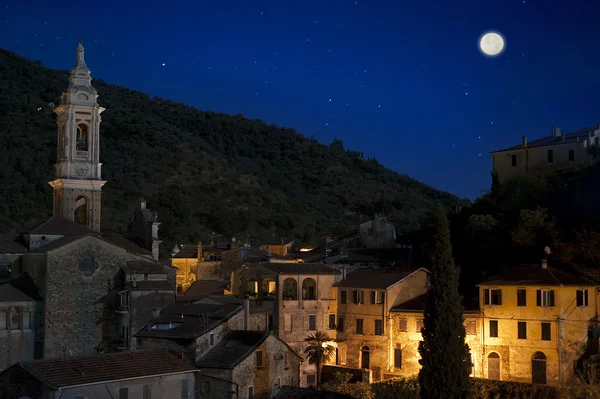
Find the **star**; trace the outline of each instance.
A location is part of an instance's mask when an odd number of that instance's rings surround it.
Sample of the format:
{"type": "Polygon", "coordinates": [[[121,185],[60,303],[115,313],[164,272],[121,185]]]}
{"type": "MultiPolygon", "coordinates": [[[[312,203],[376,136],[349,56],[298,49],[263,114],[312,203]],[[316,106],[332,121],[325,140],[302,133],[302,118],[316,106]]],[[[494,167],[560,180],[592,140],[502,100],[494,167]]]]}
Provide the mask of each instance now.
{"type": "MultiPolygon", "coordinates": [[[[166,65],[166,63],[162,63],[162,66],[165,67],[166,65]]],[[[113,55],[114,57],[114,54],[113,55]]]]}

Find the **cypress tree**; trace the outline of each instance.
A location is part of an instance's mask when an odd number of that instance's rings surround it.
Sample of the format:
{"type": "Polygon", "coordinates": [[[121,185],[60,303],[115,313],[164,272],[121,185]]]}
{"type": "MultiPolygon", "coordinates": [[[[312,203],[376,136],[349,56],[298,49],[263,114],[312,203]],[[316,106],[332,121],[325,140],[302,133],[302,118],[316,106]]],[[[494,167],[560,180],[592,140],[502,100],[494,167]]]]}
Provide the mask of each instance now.
{"type": "Polygon", "coordinates": [[[423,339],[419,344],[420,362],[422,366],[419,375],[421,399],[465,399],[473,397],[472,388],[469,376],[469,369],[471,365],[469,348],[465,341],[465,332],[460,294],[458,290],[459,278],[459,270],[454,264],[450,239],[449,223],[444,210],[440,208],[435,211],[433,222],[433,229],[431,284],[426,304],[424,318],[424,325],[421,331],[423,339]]]}

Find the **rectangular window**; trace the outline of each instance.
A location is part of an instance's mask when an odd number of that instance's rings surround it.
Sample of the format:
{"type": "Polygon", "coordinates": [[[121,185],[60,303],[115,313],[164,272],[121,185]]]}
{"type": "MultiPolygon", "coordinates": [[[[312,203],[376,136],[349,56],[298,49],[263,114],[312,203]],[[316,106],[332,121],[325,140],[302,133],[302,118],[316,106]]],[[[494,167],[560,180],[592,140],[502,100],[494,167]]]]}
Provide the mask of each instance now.
{"type": "Polygon", "coordinates": [[[537,306],[544,307],[554,307],[555,303],[555,299],[554,290],[537,290],[537,306]]]}
{"type": "Polygon", "coordinates": [[[553,151],[551,148],[549,151],[548,149],[547,156],[547,162],[549,163],[553,163],[553,151]]]}
{"type": "Polygon", "coordinates": [[[128,399],[128,388],[120,388],[119,391],[119,399],[128,399]]]}
{"type": "Polygon", "coordinates": [[[356,334],[363,334],[363,319],[356,319],[356,334]]]}
{"type": "Polygon", "coordinates": [[[143,388],[143,399],[151,399],[151,386],[149,385],[144,385],[143,388]]]}
{"type": "Polygon", "coordinates": [[[399,321],[398,328],[399,332],[406,332],[407,330],[407,319],[405,318],[400,318],[399,321]]]}
{"type": "Polygon", "coordinates": [[[502,305],[502,294],[501,289],[484,289],[484,304],[487,305],[502,305]]]}
{"type": "Polygon", "coordinates": [[[344,318],[342,317],[338,317],[337,331],[339,332],[343,332],[344,330],[344,318]]]}
{"type": "Polygon", "coordinates": [[[364,291],[360,290],[354,290],[353,293],[353,303],[358,304],[358,303],[363,304],[364,304],[364,291]]]}
{"type": "Polygon", "coordinates": [[[7,313],[5,312],[0,312],[0,330],[5,330],[7,327],[7,313]]]}
{"type": "Polygon", "coordinates": [[[336,328],[336,315],[334,314],[329,314],[329,330],[335,330],[336,328]]]}
{"type": "Polygon", "coordinates": [[[214,345],[214,333],[210,333],[209,338],[209,345],[212,346],[214,345]]]}
{"type": "Polygon", "coordinates": [[[551,324],[549,323],[543,322],[541,323],[542,331],[542,335],[541,339],[543,340],[550,341],[551,339],[551,324]]]}
{"type": "Polygon", "coordinates": [[[383,321],[384,320],[375,320],[374,329],[375,333],[373,334],[378,335],[382,335],[384,334],[383,321]]]}
{"type": "Polygon", "coordinates": [[[525,307],[526,305],[526,289],[517,289],[517,306],[521,307],[525,307]]]}
{"type": "Polygon", "coordinates": [[[516,167],[517,165],[517,155],[511,155],[511,163],[512,167],[516,167]]]}
{"type": "Polygon", "coordinates": [[[402,367],[402,349],[397,347],[394,351],[394,367],[398,369],[401,369],[402,367]]]}
{"type": "Polygon", "coordinates": [[[307,386],[310,388],[314,388],[316,384],[316,375],[314,374],[308,374],[307,377],[307,386]]]}
{"type": "Polygon", "coordinates": [[[466,335],[475,335],[476,333],[476,321],[468,321],[465,324],[466,335]]]}
{"type": "Polygon", "coordinates": [[[23,329],[30,329],[31,327],[31,312],[23,312],[23,329]]]}
{"type": "Polygon", "coordinates": [[[254,399],[254,388],[253,386],[249,386],[248,389],[248,399],[254,399]]]}
{"type": "Polygon", "coordinates": [[[262,368],[263,366],[263,354],[262,350],[257,350],[256,353],[255,357],[256,363],[256,368],[262,368]]]}
{"type": "Polygon", "coordinates": [[[316,331],[316,315],[309,315],[308,318],[308,331],[316,331]]]}
{"type": "Polygon", "coordinates": [[[371,298],[370,303],[372,304],[376,304],[376,298],[377,292],[375,291],[371,291],[370,300],[371,298]]]}
{"type": "Polygon", "coordinates": [[[575,154],[574,150],[569,150],[569,158],[568,160],[572,162],[573,161],[575,160],[575,154]]]}
{"type": "Polygon", "coordinates": [[[518,322],[518,339],[527,339],[527,323],[525,322],[518,322]]]}
{"type": "Polygon", "coordinates": [[[182,382],[181,380],[181,399],[188,399],[189,394],[188,393],[188,382],[187,380],[183,380],[182,382]]]}
{"type": "Polygon", "coordinates": [[[580,307],[587,307],[588,305],[588,290],[586,289],[584,290],[577,290],[576,298],[577,306],[580,307]]]}
{"type": "Polygon", "coordinates": [[[347,292],[346,290],[342,290],[340,296],[340,300],[341,304],[346,304],[347,302],[347,292]]]}
{"type": "Polygon", "coordinates": [[[285,314],[284,315],[284,323],[285,331],[287,332],[291,332],[292,330],[292,315],[288,313],[287,313],[285,314]]]}
{"type": "Polygon", "coordinates": [[[417,318],[416,323],[415,331],[420,333],[422,328],[423,328],[424,323],[423,319],[418,319],[417,318]]]}
{"type": "Polygon", "coordinates": [[[492,337],[498,337],[498,321],[496,320],[490,320],[490,329],[489,336],[492,337]]]}

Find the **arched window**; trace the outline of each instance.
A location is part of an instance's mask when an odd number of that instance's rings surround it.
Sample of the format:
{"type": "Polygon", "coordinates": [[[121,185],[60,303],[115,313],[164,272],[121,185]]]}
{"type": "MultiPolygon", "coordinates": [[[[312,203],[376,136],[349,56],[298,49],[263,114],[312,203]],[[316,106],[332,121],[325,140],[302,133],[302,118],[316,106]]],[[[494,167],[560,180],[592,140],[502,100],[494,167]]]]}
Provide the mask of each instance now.
{"type": "Polygon", "coordinates": [[[10,318],[10,329],[12,330],[16,330],[20,329],[20,313],[18,309],[19,308],[14,307],[12,309],[11,307],[10,318]]]}
{"type": "Polygon", "coordinates": [[[369,369],[370,367],[370,350],[368,346],[363,346],[361,349],[361,368],[364,369],[369,369]]]}
{"type": "Polygon", "coordinates": [[[284,300],[298,300],[298,291],[297,282],[295,279],[291,278],[286,278],[283,283],[283,295],[282,295],[284,300]]]}
{"type": "Polygon", "coordinates": [[[252,296],[256,295],[258,291],[258,281],[254,278],[249,278],[247,282],[247,293],[252,296]]]}
{"type": "Polygon", "coordinates": [[[491,379],[500,380],[500,358],[498,354],[494,352],[491,352],[488,356],[488,379],[491,379]]]}
{"type": "Polygon", "coordinates": [[[203,390],[205,394],[210,394],[211,392],[211,382],[207,380],[207,381],[204,382],[203,386],[203,390]]]}
{"type": "Polygon", "coordinates": [[[302,294],[303,300],[316,300],[316,283],[314,279],[310,278],[307,278],[303,280],[302,287],[302,294]]]}
{"type": "Polygon", "coordinates": [[[76,143],[76,151],[88,151],[89,138],[87,125],[83,124],[78,124],[76,130],[77,134],[76,143]]]}
{"type": "Polygon", "coordinates": [[[540,352],[535,352],[532,358],[532,383],[537,384],[546,384],[546,357],[544,353],[540,352]]]}
{"type": "Polygon", "coordinates": [[[88,209],[87,198],[83,196],[79,196],[75,199],[74,214],[74,221],[82,225],[87,226],[88,224],[88,209]]]}

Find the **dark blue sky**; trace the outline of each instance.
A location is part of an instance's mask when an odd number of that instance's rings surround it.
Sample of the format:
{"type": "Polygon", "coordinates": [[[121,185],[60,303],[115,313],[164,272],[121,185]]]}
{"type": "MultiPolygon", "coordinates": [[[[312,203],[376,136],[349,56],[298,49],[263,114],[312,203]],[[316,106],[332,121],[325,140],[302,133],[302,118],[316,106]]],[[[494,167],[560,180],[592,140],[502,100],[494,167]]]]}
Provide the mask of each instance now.
{"type": "Polygon", "coordinates": [[[342,139],[346,147],[377,158],[385,166],[463,197],[475,198],[490,185],[491,156],[488,151],[519,143],[522,135],[534,138],[548,135],[553,125],[569,131],[596,124],[600,119],[600,1],[513,0],[403,1],[346,0],[294,1],[285,0],[157,1],[39,1],[14,3],[0,8],[0,45],[53,68],[70,69],[74,63],[77,40],[82,36],[86,50],[86,61],[94,77],[205,109],[243,115],[294,128],[327,144],[335,137],[342,139]],[[478,48],[479,36],[490,30],[500,32],[506,40],[505,51],[495,58],[483,57],[478,48]]]}

